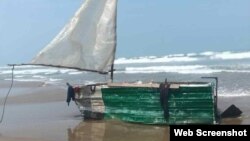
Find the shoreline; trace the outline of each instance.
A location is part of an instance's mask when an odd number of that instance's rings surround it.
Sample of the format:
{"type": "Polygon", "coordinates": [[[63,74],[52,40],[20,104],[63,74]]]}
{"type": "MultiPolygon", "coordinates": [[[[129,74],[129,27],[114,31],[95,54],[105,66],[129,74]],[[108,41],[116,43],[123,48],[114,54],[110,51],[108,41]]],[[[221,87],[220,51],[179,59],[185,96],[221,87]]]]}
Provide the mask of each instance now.
{"type": "MultiPolygon", "coordinates": [[[[17,82],[15,81],[9,95],[7,102],[7,104],[13,105],[14,104],[19,104],[38,103],[43,103],[52,102],[65,101],[67,92],[66,86],[63,88],[59,86],[48,84],[44,84],[44,82],[17,82]]],[[[9,89],[8,83],[11,83],[9,82],[4,82],[0,81],[0,90],[2,90],[1,93],[2,94],[0,98],[0,106],[2,106],[3,102],[4,99],[9,89]]]]}

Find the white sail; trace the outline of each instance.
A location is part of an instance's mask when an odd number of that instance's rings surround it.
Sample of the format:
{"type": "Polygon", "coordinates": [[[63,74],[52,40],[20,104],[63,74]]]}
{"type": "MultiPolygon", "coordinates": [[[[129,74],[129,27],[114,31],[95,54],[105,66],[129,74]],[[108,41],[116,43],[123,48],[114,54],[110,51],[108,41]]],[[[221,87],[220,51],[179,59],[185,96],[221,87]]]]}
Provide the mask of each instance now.
{"type": "Polygon", "coordinates": [[[60,67],[75,68],[85,70],[90,70],[104,72],[108,71],[113,63],[115,57],[116,41],[116,24],[117,4],[117,0],[86,0],[80,8],[72,19],[56,37],[32,60],[32,64],[54,66],[60,67]]]}

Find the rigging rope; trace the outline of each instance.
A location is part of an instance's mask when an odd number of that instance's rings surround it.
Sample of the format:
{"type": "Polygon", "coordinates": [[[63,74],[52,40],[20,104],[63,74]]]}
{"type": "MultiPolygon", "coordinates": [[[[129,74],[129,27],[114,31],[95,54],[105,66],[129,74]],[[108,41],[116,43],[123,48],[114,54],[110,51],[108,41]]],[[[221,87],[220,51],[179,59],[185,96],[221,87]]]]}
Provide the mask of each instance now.
{"type": "Polygon", "coordinates": [[[4,100],[3,108],[1,118],[0,123],[2,123],[4,117],[6,104],[7,100],[13,86],[14,78],[14,67],[15,67],[13,64],[12,69],[12,75],[11,84],[7,94],[6,95],[5,99],[4,100]]]}

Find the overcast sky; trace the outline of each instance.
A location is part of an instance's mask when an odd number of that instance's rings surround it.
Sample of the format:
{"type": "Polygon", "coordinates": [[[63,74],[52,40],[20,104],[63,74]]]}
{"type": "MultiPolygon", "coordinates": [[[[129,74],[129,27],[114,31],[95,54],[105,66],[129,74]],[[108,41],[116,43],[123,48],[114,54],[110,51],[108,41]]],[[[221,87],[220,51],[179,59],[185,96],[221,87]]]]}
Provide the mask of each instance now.
{"type": "MultiPolygon", "coordinates": [[[[150,55],[159,56],[176,53],[186,53],[210,51],[250,51],[250,0],[118,0],[118,36],[117,57],[125,57],[146,56],[150,55]]],[[[4,65],[10,63],[27,63],[47,44],[51,41],[70,19],[83,2],[83,0],[0,0],[0,65],[4,65]]]]}

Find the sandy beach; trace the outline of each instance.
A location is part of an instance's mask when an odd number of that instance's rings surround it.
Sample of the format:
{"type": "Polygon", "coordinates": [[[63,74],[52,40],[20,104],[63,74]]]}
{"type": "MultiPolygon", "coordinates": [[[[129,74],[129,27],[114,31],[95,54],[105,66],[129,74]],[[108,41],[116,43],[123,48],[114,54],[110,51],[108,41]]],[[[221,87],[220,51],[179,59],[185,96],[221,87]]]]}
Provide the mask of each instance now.
{"type": "MultiPolygon", "coordinates": [[[[6,141],[11,140],[67,140],[66,132],[68,128],[74,128],[81,120],[81,118],[76,116],[78,116],[79,112],[77,108],[73,103],[68,107],[65,102],[65,92],[64,88],[57,87],[44,84],[40,82],[15,82],[12,90],[8,99],[5,114],[3,123],[0,126],[0,140],[6,141]]],[[[7,81],[1,83],[1,109],[3,102],[3,97],[7,92],[9,85],[7,81]]]]}
{"type": "MultiPolygon", "coordinates": [[[[107,141],[127,140],[136,141],[164,141],[168,140],[168,127],[162,126],[154,126],[133,124],[115,121],[106,121],[102,120],[98,121],[83,120],[78,109],[74,103],[70,103],[68,107],[65,101],[66,95],[66,86],[60,86],[46,85],[41,82],[15,82],[9,98],[8,99],[3,123],[0,126],[0,141],[59,141],[82,141],[80,140],[107,141]]],[[[0,108],[2,108],[3,99],[8,90],[10,83],[9,81],[2,81],[0,86],[1,96],[0,102],[1,104],[0,108]]]]}
{"type": "MultiPolygon", "coordinates": [[[[106,121],[102,120],[98,121],[83,120],[78,109],[74,103],[71,103],[68,107],[65,101],[66,95],[66,86],[58,86],[47,84],[40,82],[15,82],[12,90],[8,99],[3,123],[0,126],[0,141],[23,141],[21,140],[30,141],[79,141],[83,140],[104,141],[128,140],[133,141],[165,141],[169,140],[169,127],[163,126],[142,125],[113,121],[106,121]]],[[[242,118],[226,119],[222,120],[221,124],[250,124],[250,111],[249,104],[250,97],[219,97],[219,107],[222,111],[233,103],[243,111],[242,118]]],[[[2,113],[3,99],[8,90],[10,83],[9,81],[1,81],[0,89],[1,93],[0,99],[1,111],[2,113]]]]}

